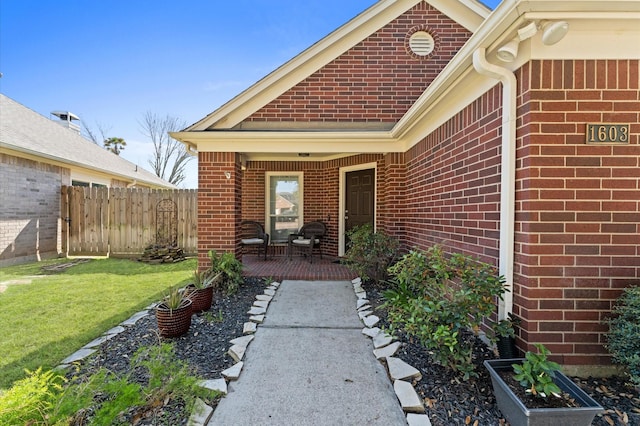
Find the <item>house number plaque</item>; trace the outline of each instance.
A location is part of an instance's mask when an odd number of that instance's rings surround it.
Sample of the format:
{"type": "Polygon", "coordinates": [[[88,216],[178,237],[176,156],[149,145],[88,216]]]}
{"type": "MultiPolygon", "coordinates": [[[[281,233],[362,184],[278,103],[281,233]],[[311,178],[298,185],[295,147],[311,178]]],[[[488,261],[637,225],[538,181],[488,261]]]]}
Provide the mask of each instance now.
{"type": "Polygon", "coordinates": [[[629,143],[629,124],[609,124],[587,123],[586,136],[586,142],[589,144],[612,143],[625,144],[629,143]]]}

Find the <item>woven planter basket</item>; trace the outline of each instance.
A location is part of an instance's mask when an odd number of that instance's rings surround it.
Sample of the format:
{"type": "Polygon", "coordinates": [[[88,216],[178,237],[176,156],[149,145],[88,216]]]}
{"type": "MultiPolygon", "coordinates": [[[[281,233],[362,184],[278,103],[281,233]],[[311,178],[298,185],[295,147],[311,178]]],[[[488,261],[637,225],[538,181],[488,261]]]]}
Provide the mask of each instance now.
{"type": "Polygon", "coordinates": [[[189,330],[191,324],[192,310],[193,304],[190,298],[185,298],[178,308],[171,310],[161,303],[156,309],[156,316],[159,332],[161,337],[177,337],[183,335],[189,330]]]}
{"type": "Polygon", "coordinates": [[[197,289],[191,286],[191,287],[188,286],[186,290],[186,297],[192,300],[193,304],[193,313],[197,313],[202,312],[207,310],[211,307],[213,299],[213,287],[207,287],[203,289],[197,289]]]}

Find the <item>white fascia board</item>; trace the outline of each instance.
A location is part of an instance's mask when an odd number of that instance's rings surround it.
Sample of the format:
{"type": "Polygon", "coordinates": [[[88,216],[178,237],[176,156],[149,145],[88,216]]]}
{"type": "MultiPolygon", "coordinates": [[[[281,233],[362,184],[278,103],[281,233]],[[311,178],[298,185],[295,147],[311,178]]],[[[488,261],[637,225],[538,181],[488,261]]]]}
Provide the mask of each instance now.
{"type": "Polygon", "coordinates": [[[457,1],[445,0],[429,0],[428,3],[432,6],[464,27],[472,33],[476,31],[490,14],[492,11],[482,4],[473,0],[461,0],[457,1]]]}
{"type": "Polygon", "coordinates": [[[267,132],[253,131],[249,132],[227,131],[207,131],[203,132],[177,132],[172,134],[174,138],[183,142],[197,146],[199,152],[234,152],[257,153],[295,153],[299,152],[318,153],[363,153],[400,152],[402,145],[388,132],[267,132]]]}

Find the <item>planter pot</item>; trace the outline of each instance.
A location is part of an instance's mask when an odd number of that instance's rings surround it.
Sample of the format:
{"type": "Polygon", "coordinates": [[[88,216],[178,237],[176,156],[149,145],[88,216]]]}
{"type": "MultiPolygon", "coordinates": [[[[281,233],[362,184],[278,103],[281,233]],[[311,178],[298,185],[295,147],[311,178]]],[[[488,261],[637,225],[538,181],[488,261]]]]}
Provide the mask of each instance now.
{"type": "Polygon", "coordinates": [[[208,310],[212,306],[213,296],[213,287],[207,287],[203,289],[198,289],[192,286],[187,286],[186,291],[186,297],[192,300],[193,304],[193,313],[197,313],[202,312],[208,310]]]}
{"type": "Polygon", "coordinates": [[[520,426],[545,426],[568,425],[575,426],[590,425],[596,414],[604,411],[602,407],[564,374],[557,372],[554,381],[558,387],[569,394],[581,407],[545,408],[527,408],[502,379],[497,372],[502,371],[513,372],[512,364],[522,363],[525,359],[501,359],[499,360],[485,360],[484,364],[490,374],[498,407],[510,424],[520,426]]]}
{"type": "Polygon", "coordinates": [[[186,333],[190,327],[191,323],[192,309],[192,303],[191,299],[185,298],[179,308],[171,310],[161,303],[156,307],[156,315],[159,331],[161,337],[177,337],[186,333]]]}
{"type": "Polygon", "coordinates": [[[520,357],[515,343],[515,338],[511,337],[501,337],[503,336],[497,338],[496,345],[500,359],[514,359],[520,357]]]}

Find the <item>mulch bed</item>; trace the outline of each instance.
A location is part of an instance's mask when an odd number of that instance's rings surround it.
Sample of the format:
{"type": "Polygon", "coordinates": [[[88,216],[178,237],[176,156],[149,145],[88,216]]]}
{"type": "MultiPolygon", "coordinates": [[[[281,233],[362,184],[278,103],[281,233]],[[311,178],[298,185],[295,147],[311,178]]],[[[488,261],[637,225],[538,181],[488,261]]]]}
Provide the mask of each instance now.
{"type": "MultiPolygon", "coordinates": [[[[103,367],[117,374],[131,373],[134,380],[143,384],[146,378],[130,371],[130,360],[139,348],[163,342],[173,342],[176,355],[180,359],[186,361],[195,375],[203,379],[217,379],[222,377],[221,372],[235,363],[226,353],[231,345],[229,341],[242,335],[243,325],[248,319],[248,312],[256,296],[264,291],[265,285],[263,279],[247,278],[236,294],[229,296],[219,293],[215,294],[212,307],[207,311],[193,315],[191,327],[186,335],[170,339],[160,339],[155,315],[149,315],[141,319],[134,325],[99,346],[96,353],[79,364],[79,370],[70,372],[67,376],[75,380],[96,372],[99,368],[103,367]]],[[[137,412],[126,413],[129,418],[126,423],[141,425],[186,425],[190,415],[180,401],[166,400],[164,406],[151,409],[143,413],[137,412]],[[141,419],[136,423],[132,421],[133,417],[141,419]]],[[[209,405],[216,406],[218,401],[208,401],[209,405]]]]}
{"type": "MultiPolygon", "coordinates": [[[[474,360],[479,377],[466,382],[445,368],[434,363],[426,350],[416,343],[401,337],[403,345],[396,356],[420,370],[423,376],[422,380],[416,383],[416,390],[423,399],[433,426],[458,425],[508,425],[495,405],[490,378],[481,362],[497,357],[480,339],[474,338],[474,360]]],[[[243,325],[248,319],[247,312],[258,294],[262,293],[265,285],[261,279],[247,278],[237,294],[227,297],[218,293],[214,298],[214,304],[209,311],[193,316],[191,328],[185,336],[166,340],[174,342],[178,357],[186,361],[197,375],[208,379],[221,377],[221,372],[235,363],[226,353],[230,346],[229,340],[241,336],[243,325]]],[[[596,417],[593,425],[612,426],[640,425],[640,396],[623,376],[604,379],[573,379],[606,409],[605,413],[596,417]]],[[[129,360],[139,347],[159,342],[155,317],[151,315],[142,319],[134,326],[100,346],[97,353],[80,365],[79,375],[88,374],[102,366],[119,373],[129,372],[129,360]]],[[[166,405],[148,412],[139,425],[163,424],[186,425],[189,415],[180,403],[169,401],[166,405]]],[[[366,283],[364,287],[372,305],[377,308],[382,302],[381,290],[366,283]]],[[[384,311],[376,310],[383,327],[385,323],[384,311]]]]}
{"type": "MultiPolygon", "coordinates": [[[[497,407],[492,388],[491,379],[483,364],[484,360],[497,358],[496,354],[479,339],[470,334],[468,338],[472,339],[475,370],[479,376],[466,382],[461,380],[460,376],[433,362],[427,350],[404,336],[398,338],[404,343],[396,356],[421,371],[423,379],[415,384],[415,388],[424,401],[427,412],[433,426],[465,425],[508,425],[497,407]]],[[[640,426],[640,396],[625,377],[615,376],[608,378],[572,378],[582,389],[593,397],[605,410],[604,414],[597,415],[591,425],[598,426],[640,426]]],[[[367,283],[363,287],[367,293],[367,297],[374,308],[378,307],[383,303],[382,289],[367,283]]],[[[384,309],[375,309],[375,314],[382,319],[378,326],[382,328],[388,325],[384,309]]]]}

